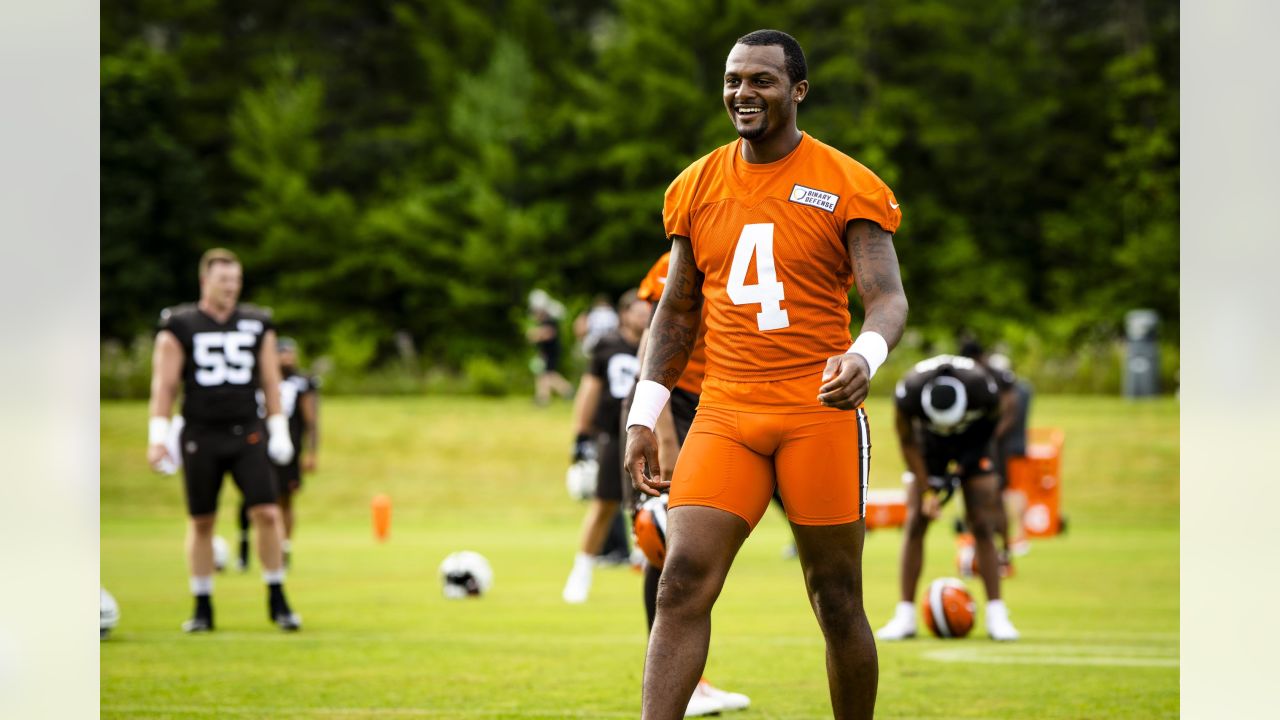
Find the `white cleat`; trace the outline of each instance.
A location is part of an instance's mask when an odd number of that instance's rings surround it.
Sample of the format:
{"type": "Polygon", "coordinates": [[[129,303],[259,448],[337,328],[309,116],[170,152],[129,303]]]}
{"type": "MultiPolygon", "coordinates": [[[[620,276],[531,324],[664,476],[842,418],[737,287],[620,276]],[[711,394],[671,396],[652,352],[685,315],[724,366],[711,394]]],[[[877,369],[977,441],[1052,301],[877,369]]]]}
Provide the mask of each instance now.
{"type": "Polygon", "coordinates": [[[705,695],[719,702],[722,709],[727,711],[747,709],[750,705],[750,698],[744,694],[721,690],[710,684],[706,679],[699,681],[698,689],[705,695]]]}
{"type": "Polygon", "coordinates": [[[900,602],[895,610],[893,618],[875,633],[877,639],[887,641],[896,641],[914,638],[917,633],[917,623],[914,605],[913,603],[900,602]]]}
{"type": "Polygon", "coordinates": [[[684,717],[697,717],[718,714],[726,709],[720,700],[708,691],[711,686],[704,681],[700,681],[696,687],[688,703],[684,717]]]}
{"type": "Polygon", "coordinates": [[[589,594],[592,582],[592,574],[590,566],[584,568],[575,566],[574,570],[570,573],[562,592],[562,598],[566,603],[575,604],[585,603],[589,594]]]}
{"type": "Polygon", "coordinates": [[[988,634],[993,640],[1009,642],[1018,640],[1020,635],[1009,619],[1007,607],[1001,602],[988,602],[986,609],[986,625],[988,634]]]}

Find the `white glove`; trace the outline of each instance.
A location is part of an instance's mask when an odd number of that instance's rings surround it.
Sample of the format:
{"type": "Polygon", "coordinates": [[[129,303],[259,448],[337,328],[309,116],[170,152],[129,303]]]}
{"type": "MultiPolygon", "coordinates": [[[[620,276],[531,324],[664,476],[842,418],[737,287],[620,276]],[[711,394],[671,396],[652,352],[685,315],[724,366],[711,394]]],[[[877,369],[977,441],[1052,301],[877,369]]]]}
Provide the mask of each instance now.
{"type": "Polygon", "coordinates": [[[294,455],[294,449],[290,435],[287,418],[282,414],[275,414],[268,417],[266,422],[269,436],[267,451],[269,458],[277,465],[288,465],[294,455]]]}
{"type": "Polygon", "coordinates": [[[175,475],[182,467],[182,456],[180,444],[180,439],[185,422],[183,416],[179,415],[174,417],[170,423],[164,443],[168,456],[162,459],[157,465],[157,470],[166,475],[175,475]]]}

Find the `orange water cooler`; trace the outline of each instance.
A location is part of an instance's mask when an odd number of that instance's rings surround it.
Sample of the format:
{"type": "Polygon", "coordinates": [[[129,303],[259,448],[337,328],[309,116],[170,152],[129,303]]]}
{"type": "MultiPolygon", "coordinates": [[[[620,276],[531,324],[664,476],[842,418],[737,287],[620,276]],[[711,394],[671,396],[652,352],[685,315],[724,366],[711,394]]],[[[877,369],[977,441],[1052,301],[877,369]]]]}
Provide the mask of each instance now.
{"type": "Polygon", "coordinates": [[[1061,457],[1065,437],[1062,430],[1055,428],[1031,428],[1028,433],[1027,456],[1010,458],[1008,463],[1009,491],[1021,494],[1023,499],[1019,525],[1022,535],[1029,538],[1053,537],[1065,529],[1065,519],[1061,513],[1061,457]]]}
{"type": "Polygon", "coordinates": [[[900,527],[905,524],[906,514],[906,489],[870,489],[868,493],[865,514],[867,531],[881,528],[900,527]]]}

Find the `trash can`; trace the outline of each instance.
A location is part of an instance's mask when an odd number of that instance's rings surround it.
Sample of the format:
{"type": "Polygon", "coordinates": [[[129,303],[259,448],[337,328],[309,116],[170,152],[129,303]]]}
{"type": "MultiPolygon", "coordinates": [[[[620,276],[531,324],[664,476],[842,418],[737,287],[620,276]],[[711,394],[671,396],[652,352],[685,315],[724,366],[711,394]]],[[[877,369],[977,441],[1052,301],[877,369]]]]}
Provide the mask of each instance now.
{"type": "Polygon", "coordinates": [[[1122,383],[1123,395],[1128,398],[1148,397],[1157,395],[1159,391],[1159,353],[1157,341],[1158,315],[1154,310],[1144,309],[1135,309],[1127,313],[1125,318],[1126,346],[1122,383]]]}

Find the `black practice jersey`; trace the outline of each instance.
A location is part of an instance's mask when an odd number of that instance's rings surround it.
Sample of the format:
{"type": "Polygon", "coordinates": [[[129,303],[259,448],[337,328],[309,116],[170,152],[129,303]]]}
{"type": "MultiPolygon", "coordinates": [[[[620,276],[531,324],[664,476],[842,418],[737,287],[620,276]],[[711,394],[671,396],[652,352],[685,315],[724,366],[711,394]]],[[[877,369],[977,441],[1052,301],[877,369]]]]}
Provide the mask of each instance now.
{"type": "MultiPolygon", "coordinates": [[[[281,407],[283,414],[288,418],[290,431],[295,448],[300,449],[304,426],[304,420],[301,409],[302,399],[305,395],[318,392],[321,383],[318,378],[299,371],[293,368],[283,368],[282,373],[282,381],[280,385],[281,407]]],[[[262,394],[259,389],[257,396],[259,417],[266,418],[266,411],[262,394]]]]}
{"type": "Polygon", "coordinates": [[[1000,415],[1000,395],[1003,384],[985,368],[971,359],[959,356],[940,355],[917,363],[897,385],[895,393],[897,407],[906,416],[916,421],[923,432],[926,452],[933,446],[984,445],[990,441],[1000,415]],[[956,424],[946,427],[935,425],[924,410],[923,391],[929,382],[943,375],[952,377],[959,381],[965,396],[965,412],[956,424]]]}
{"type": "Polygon", "coordinates": [[[627,341],[618,332],[612,332],[600,338],[593,348],[588,372],[601,380],[603,386],[593,423],[597,430],[616,436],[620,433],[621,411],[622,401],[632,392],[639,371],[638,346],[627,341]]]}
{"type": "Polygon", "coordinates": [[[225,323],[220,323],[203,312],[193,303],[163,309],[157,329],[171,331],[181,344],[184,351],[182,414],[188,423],[201,424],[237,423],[256,420],[258,415],[256,393],[261,384],[258,362],[264,334],[273,327],[269,310],[246,304],[239,304],[225,323]]]}

